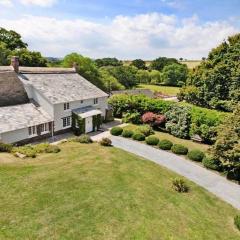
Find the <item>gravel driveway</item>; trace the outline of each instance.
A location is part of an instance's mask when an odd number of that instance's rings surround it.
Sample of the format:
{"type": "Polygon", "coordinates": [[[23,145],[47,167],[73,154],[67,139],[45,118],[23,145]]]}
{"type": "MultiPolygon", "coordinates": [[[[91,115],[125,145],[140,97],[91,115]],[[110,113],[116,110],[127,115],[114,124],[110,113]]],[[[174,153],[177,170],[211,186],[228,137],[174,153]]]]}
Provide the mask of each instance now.
{"type": "Polygon", "coordinates": [[[111,139],[114,146],[137,155],[143,157],[167,168],[185,177],[206,189],[220,198],[233,206],[238,209],[240,209],[240,186],[234,183],[229,181],[224,177],[221,176],[194,163],[174,154],[154,148],[150,146],[128,139],[120,137],[111,136],[111,139]]]}

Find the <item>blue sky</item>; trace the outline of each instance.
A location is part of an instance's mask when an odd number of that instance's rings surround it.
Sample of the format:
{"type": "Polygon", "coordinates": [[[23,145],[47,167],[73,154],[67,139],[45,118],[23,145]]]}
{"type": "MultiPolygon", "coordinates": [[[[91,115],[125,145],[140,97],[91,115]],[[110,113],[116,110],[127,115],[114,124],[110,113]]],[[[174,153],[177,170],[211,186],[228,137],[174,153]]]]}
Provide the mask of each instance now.
{"type": "Polygon", "coordinates": [[[124,0],[120,1],[100,0],[89,0],[87,1],[79,0],[0,0],[0,25],[9,29],[13,29],[21,33],[25,41],[29,43],[30,49],[40,51],[46,56],[52,56],[61,57],[70,52],[75,51],[94,58],[98,57],[111,56],[127,59],[140,58],[149,59],[160,56],[181,57],[192,59],[200,58],[207,55],[209,50],[232,34],[236,33],[240,31],[240,0],[137,0],[124,0]]]}

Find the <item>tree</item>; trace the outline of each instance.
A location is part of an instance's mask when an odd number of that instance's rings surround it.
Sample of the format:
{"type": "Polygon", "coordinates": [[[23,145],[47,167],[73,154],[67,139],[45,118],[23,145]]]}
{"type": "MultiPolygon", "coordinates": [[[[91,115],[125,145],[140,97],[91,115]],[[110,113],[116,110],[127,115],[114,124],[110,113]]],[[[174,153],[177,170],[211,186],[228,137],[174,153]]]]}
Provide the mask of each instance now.
{"type": "Polygon", "coordinates": [[[151,80],[149,73],[147,70],[138,70],[136,74],[136,76],[138,83],[144,83],[149,84],[151,80]]]}
{"type": "Polygon", "coordinates": [[[67,67],[73,67],[74,64],[77,64],[77,72],[89,81],[95,85],[102,89],[104,89],[103,83],[101,82],[99,73],[97,68],[94,63],[90,58],[84,57],[81,55],[77,53],[72,53],[70,54],[65,56],[62,62],[62,66],[67,67]]]}
{"type": "Polygon", "coordinates": [[[208,58],[203,61],[197,68],[192,71],[187,80],[187,86],[194,86],[191,88],[186,88],[181,90],[182,99],[192,103],[195,103],[203,107],[212,108],[225,111],[232,111],[233,107],[240,101],[240,63],[239,59],[240,53],[240,34],[236,34],[236,35],[229,37],[227,41],[225,41],[215,48],[209,53],[208,58]],[[190,89],[194,90],[194,94],[189,92],[190,89]],[[197,93],[195,88],[193,87],[197,87],[197,93]]]}
{"type": "Polygon", "coordinates": [[[3,28],[0,28],[0,44],[1,42],[6,44],[6,48],[10,50],[20,49],[22,48],[26,48],[28,46],[27,43],[23,42],[21,38],[21,35],[16,32],[12,30],[9,31],[3,28]]]}
{"type": "Polygon", "coordinates": [[[6,44],[4,43],[0,43],[0,65],[4,65],[2,66],[9,65],[10,63],[10,62],[8,58],[8,57],[11,53],[11,51],[10,50],[6,48],[6,44]]]}
{"type": "Polygon", "coordinates": [[[128,88],[132,88],[132,87],[137,85],[137,81],[136,74],[137,70],[135,67],[129,66],[120,66],[116,67],[113,67],[109,68],[110,72],[124,87],[128,88]]]}
{"type": "Polygon", "coordinates": [[[97,67],[110,66],[121,66],[124,64],[116,58],[103,58],[101,59],[96,59],[95,61],[95,65],[96,63],[97,67]]]}
{"type": "Polygon", "coordinates": [[[30,51],[26,49],[18,49],[20,50],[15,50],[10,54],[9,58],[12,56],[19,56],[19,61],[20,65],[24,66],[35,67],[46,67],[47,65],[47,59],[42,56],[40,52],[30,51]]]}
{"type": "Polygon", "coordinates": [[[186,80],[188,75],[188,69],[186,65],[173,63],[173,64],[165,66],[162,71],[162,76],[161,74],[162,82],[164,85],[173,86],[181,86],[185,85],[186,80]]]}
{"type": "Polygon", "coordinates": [[[151,84],[160,84],[161,82],[161,75],[159,71],[155,70],[151,70],[149,73],[150,81],[151,84]]]}
{"type": "Polygon", "coordinates": [[[145,62],[141,59],[136,59],[132,61],[131,65],[136,67],[136,68],[144,70],[147,69],[146,66],[145,62]]]}
{"type": "Polygon", "coordinates": [[[217,138],[215,143],[211,150],[212,154],[213,154],[214,158],[218,159],[221,161],[225,171],[227,171],[229,179],[230,178],[232,178],[237,180],[240,181],[240,104],[238,104],[234,112],[225,120],[223,124],[221,124],[218,128],[217,134],[217,138]]]}
{"type": "Polygon", "coordinates": [[[178,59],[172,58],[160,57],[156,59],[152,61],[152,62],[150,66],[150,67],[152,70],[156,70],[160,71],[166,66],[174,63],[179,64],[177,60],[178,59]]]}

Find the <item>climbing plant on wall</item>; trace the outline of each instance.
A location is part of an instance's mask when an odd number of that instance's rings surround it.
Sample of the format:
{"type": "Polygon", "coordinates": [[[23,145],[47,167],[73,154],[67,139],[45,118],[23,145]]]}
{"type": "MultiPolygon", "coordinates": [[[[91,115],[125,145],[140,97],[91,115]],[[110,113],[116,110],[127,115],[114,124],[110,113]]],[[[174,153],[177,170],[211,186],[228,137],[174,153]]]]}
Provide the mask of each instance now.
{"type": "Polygon", "coordinates": [[[72,116],[72,129],[75,135],[79,136],[80,135],[83,133],[85,133],[85,119],[82,118],[77,115],[78,114],[73,113],[72,116]]]}
{"type": "Polygon", "coordinates": [[[101,114],[99,114],[94,116],[93,117],[93,131],[99,130],[102,123],[102,119],[101,114]]]}

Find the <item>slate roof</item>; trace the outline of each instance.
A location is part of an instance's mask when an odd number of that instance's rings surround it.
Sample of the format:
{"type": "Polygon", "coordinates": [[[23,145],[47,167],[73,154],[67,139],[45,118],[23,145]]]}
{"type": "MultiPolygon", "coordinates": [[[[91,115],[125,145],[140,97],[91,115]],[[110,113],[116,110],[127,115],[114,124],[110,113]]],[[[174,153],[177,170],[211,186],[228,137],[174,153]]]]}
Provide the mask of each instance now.
{"type": "Polygon", "coordinates": [[[66,69],[62,69],[62,72],[59,68],[57,73],[53,73],[54,71],[50,68],[45,70],[45,72],[38,71],[30,73],[25,71],[20,74],[20,76],[24,83],[29,83],[40,92],[53,104],[68,102],[93,98],[107,97],[108,95],[104,92],[88,81],[75,72],[73,72],[73,69],[68,69],[66,73],[66,69]]]}
{"type": "Polygon", "coordinates": [[[14,72],[12,67],[10,66],[0,66],[0,107],[4,106],[8,106],[20,104],[28,103],[29,101],[27,94],[22,83],[15,72],[14,72]]]}
{"type": "Polygon", "coordinates": [[[17,105],[15,106],[1,107],[0,112],[0,133],[7,132],[19,129],[21,129],[36,125],[53,121],[53,120],[49,114],[44,111],[41,107],[37,107],[31,103],[27,104],[17,105]]]}

